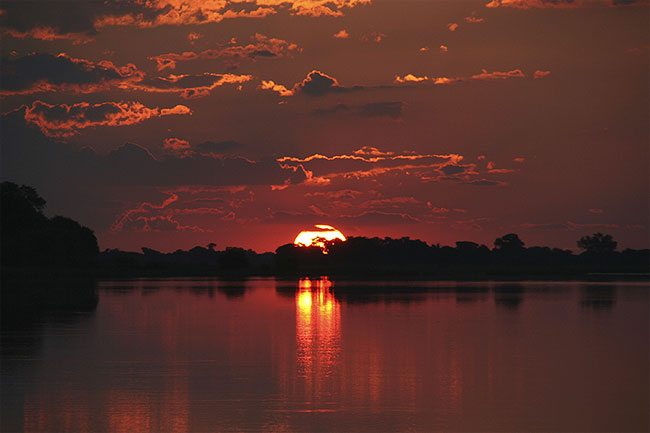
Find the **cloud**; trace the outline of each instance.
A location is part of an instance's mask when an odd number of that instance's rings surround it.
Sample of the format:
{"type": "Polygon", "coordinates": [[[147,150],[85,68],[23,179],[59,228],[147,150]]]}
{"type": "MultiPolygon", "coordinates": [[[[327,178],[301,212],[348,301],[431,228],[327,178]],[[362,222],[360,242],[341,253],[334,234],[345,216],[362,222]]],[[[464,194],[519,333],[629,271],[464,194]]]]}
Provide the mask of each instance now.
{"type": "Polygon", "coordinates": [[[419,50],[419,52],[427,52],[429,51],[429,47],[421,47],[419,50]]]}
{"type": "Polygon", "coordinates": [[[257,33],[251,37],[252,43],[245,45],[237,45],[214,49],[205,50],[197,53],[192,51],[180,53],[170,53],[149,57],[150,60],[155,60],[159,71],[169,68],[169,69],[175,69],[177,62],[197,60],[198,59],[217,59],[222,58],[231,61],[244,59],[273,58],[279,58],[285,56],[294,51],[300,51],[300,49],[296,44],[281,39],[271,38],[261,34],[257,33]]]}
{"type": "Polygon", "coordinates": [[[359,105],[353,105],[339,104],[329,108],[322,108],[314,110],[312,114],[319,116],[325,116],[340,113],[355,115],[366,117],[388,117],[393,119],[397,119],[401,117],[403,106],[403,102],[397,101],[391,101],[387,102],[382,102],[370,103],[359,105]]]}
{"type": "Polygon", "coordinates": [[[588,209],[589,214],[590,213],[597,214],[601,214],[603,213],[603,209],[595,208],[591,208],[593,209],[588,209]]]}
{"type": "Polygon", "coordinates": [[[100,126],[120,126],[136,124],[151,118],[172,115],[182,115],[191,114],[191,110],[183,105],[177,105],[171,108],[149,108],[138,102],[107,102],[95,104],[84,102],[71,105],[63,104],[53,105],[37,100],[29,106],[24,106],[24,118],[26,122],[36,125],[46,135],[52,137],[68,137],[79,133],[81,129],[100,126]]]}
{"type": "Polygon", "coordinates": [[[547,71],[537,70],[534,73],[534,79],[540,79],[545,77],[551,74],[551,71],[547,71]]]}
{"type": "Polygon", "coordinates": [[[121,67],[115,66],[112,62],[104,60],[97,62],[81,59],[73,58],[65,54],[55,56],[48,54],[34,54],[17,58],[3,58],[1,67],[2,75],[0,95],[31,94],[45,92],[67,91],[77,93],[91,93],[107,90],[113,87],[125,90],[166,93],[177,93],[186,99],[204,96],[217,87],[227,84],[240,84],[253,79],[250,75],[221,74],[207,73],[192,75],[170,75],[166,77],[148,77],[131,63],[121,67]]]}
{"type": "Polygon", "coordinates": [[[409,73],[410,74],[404,75],[406,76],[401,77],[398,75],[395,76],[395,82],[398,83],[417,82],[421,82],[429,80],[429,76],[423,76],[419,77],[409,73]]]}
{"type": "MultiPolygon", "coordinates": [[[[503,80],[513,78],[524,78],[527,76],[519,69],[517,69],[505,72],[493,71],[495,72],[489,72],[483,68],[482,73],[473,75],[470,77],[430,77],[426,75],[422,76],[417,76],[413,74],[408,74],[402,77],[398,75],[395,78],[394,83],[423,83],[430,82],[436,85],[446,85],[462,81],[483,80],[481,81],[496,80],[503,80]]],[[[550,74],[550,71],[547,71],[546,75],[550,74]]]]}
{"type": "Polygon", "coordinates": [[[472,76],[471,78],[475,80],[499,80],[513,78],[524,78],[525,74],[519,69],[517,69],[505,72],[488,72],[487,70],[483,69],[481,73],[472,76]]]}
{"type": "Polygon", "coordinates": [[[439,50],[442,53],[448,52],[448,47],[444,45],[440,45],[439,50]]]}
{"type": "Polygon", "coordinates": [[[453,32],[460,26],[456,23],[450,23],[446,25],[449,31],[453,32]]]}
{"type": "Polygon", "coordinates": [[[364,89],[362,86],[344,87],[340,85],[336,79],[324,73],[317,70],[312,70],[305,79],[297,83],[290,89],[273,81],[263,81],[259,88],[263,90],[270,90],[278,93],[282,96],[292,96],[298,94],[303,94],[314,97],[323,96],[332,93],[342,93],[364,89]]]}
{"type": "Polygon", "coordinates": [[[346,39],[350,36],[348,32],[344,29],[341,30],[333,35],[334,38],[342,39],[346,39]]]}
{"type": "Polygon", "coordinates": [[[45,0],[38,0],[29,2],[13,1],[3,2],[2,7],[3,13],[0,17],[0,27],[4,34],[16,38],[30,38],[48,41],[61,40],[69,40],[75,43],[85,43],[93,40],[97,32],[93,25],[94,18],[102,9],[106,9],[102,2],[84,2],[60,0],[56,2],[45,0]]]}
{"type": "Polygon", "coordinates": [[[181,139],[171,137],[165,139],[163,143],[163,148],[175,151],[180,151],[187,150],[191,147],[189,141],[181,139]]]}
{"type": "Polygon", "coordinates": [[[190,42],[193,42],[203,37],[203,35],[197,32],[192,32],[188,33],[187,37],[190,42]]]}
{"type": "MultiPolygon", "coordinates": [[[[482,170],[474,163],[462,163],[463,156],[456,154],[424,154],[408,151],[397,153],[381,151],[373,147],[366,147],[352,153],[332,155],[315,154],[304,157],[284,156],[277,159],[278,162],[289,165],[300,165],[310,174],[305,185],[326,186],[351,189],[351,182],[369,181],[368,188],[374,188],[387,182],[411,182],[415,183],[444,182],[481,186],[502,186],[508,184],[504,181],[485,177],[493,174],[486,170],[482,170]]],[[[499,173],[506,173],[505,169],[499,173]]]]}
{"type": "Polygon", "coordinates": [[[278,93],[282,96],[293,96],[294,94],[293,90],[287,89],[284,85],[278,84],[273,81],[263,81],[259,87],[259,88],[263,90],[269,90],[278,93]]]}
{"type": "MultiPolygon", "coordinates": [[[[27,126],[22,112],[17,111],[0,116],[0,132],[1,170],[3,178],[23,182],[27,180],[40,190],[55,188],[63,191],[67,188],[83,187],[91,190],[122,186],[161,187],[175,187],[181,185],[200,185],[212,187],[232,187],[246,185],[251,186],[292,185],[307,181],[307,173],[299,163],[287,168],[272,158],[263,158],[256,160],[218,155],[201,154],[197,152],[179,155],[174,152],[163,154],[157,160],[145,147],[129,142],[104,155],[99,155],[90,148],[74,151],[44,135],[36,128],[27,126]]],[[[75,122],[90,121],[78,115],[75,122]]],[[[67,113],[58,119],[61,124],[68,117],[67,113]]],[[[140,107],[143,114],[147,107],[140,107]]],[[[55,130],[59,135],[63,130],[55,130]]],[[[163,110],[157,109],[159,115],[163,110]]]]}
{"type": "Polygon", "coordinates": [[[220,22],[227,19],[248,18],[256,18],[261,19],[287,10],[290,15],[317,17],[327,16],[338,17],[343,15],[344,10],[364,5],[370,4],[371,0],[217,0],[213,1],[191,0],[182,1],[172,0],[152,0],[148,1],[130,0],[115,2],[85,1],[63,1],[35,0],[30,2],[12,1],[3,3],[2,8],[4,13],[0,16],[0,26],[5,34],[19,38],[35,38],[45,40],[67,39],[77,43],[84,43],[92,40],[100,30],[106,27],[123,26],[143,28],[150,28],[167,25],[199,25],[220,22]]]}
{"type": "Polygon", "coordinates": [[[371,42],[380,43],[386,36],[385,34],[378,32],[371,32],[369,33],[363,34],[361,37],[362,40],[371,42]]]}
{"type": "Polygon", "coordinates": [[[225,84],[240,84],[252,80],[252,75],[219,74],[207,73],[193,75],[170,75],[167,77],[159,77],[145,78],[137,82],[133,82],[123,85],[127,88],[140,91],[162,93],[178,93],[182,98],[191,99],[206,96],[210,93],[210,91],[225,84]]]}
{"type": "Polygon", "coordinates": [[[484,6],[490,8],[507,7],[519,9],[544,8],[578,8],[592,6],[600,4],[604,4],[612,6],[620,6],[639,5],[648,4],[643,0],[492,0],[484,6]]]}
{"type": "Polygon", "coordinates": [[[476,16],[476,12],[473,12],[472,15],[468,16],[464,18],[465,22],[470,23],[474,23],[474,24],[478,23],[482,23],[486,21],[485,20],[484,18],[479,18],[476,16]]]}
{"type": "Polygon", "coordinates": [[[54,55],[48,54],[33,54],[16,58],[3,56],[0,68],[2,79],[0,83],[0,95],[30,94],[41,92],[64,91],[70,91],[78,93],[89,93],[143,79],[144,74],[132,64],[120,67],[116,66],[111,62],[106,60],[95,62],[71,57],[65,54],[54,55]]]}
{"type": "Polygon", "coordinates": [[[13,29],[5,29],[3,33],[6,35],[19,39],[27,39],[25,38],[37,39],[46,41],[65,40],[70,40],[76,45],[89,43],[94,40],[94,38],[85,33],[58,33],[54,27],[34,27],[25,31],[20,31],[13,29]]]}
{"type": "Polygon", "coordinates": [[[507,183],[502,181],[498,181],[485,179],[479,179],[481,180],[476,180],[467,182],[467,184],[477,186],[502,186],[507,185],[507,183]]]}

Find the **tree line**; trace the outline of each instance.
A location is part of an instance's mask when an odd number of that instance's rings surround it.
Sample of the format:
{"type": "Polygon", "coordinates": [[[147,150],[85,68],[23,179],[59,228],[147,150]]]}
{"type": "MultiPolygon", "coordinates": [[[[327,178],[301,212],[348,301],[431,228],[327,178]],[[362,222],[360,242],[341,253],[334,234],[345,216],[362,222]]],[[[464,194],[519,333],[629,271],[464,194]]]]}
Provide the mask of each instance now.
{"type": "Polygon", "coordinates": [[[49,218],[44,215],[45,200],[31,187],[4,181],[1,185],[1,261],[4,274],[7,269],[32,268],[76,269],[99,275],[303,275],[380,276],[475,278],[509,275],[522,277],[538,275],[583,275],[587,273],[649,273],[650,249],[616,251],[617,245],[611,235],[600,233],[581,237],[576,245],[584,251],[577,255],[569,250],[537,246],[527,247],[517,234],[512,233],[496,238],[492,248],[469,241],[457,241],[455,247],[428,244],[424,241],[407,238],[350,237],[347,241],[325,241],[326,253],[319,247],[301,247],[291,244],[282,245],[273,253],[259,254],[251,250],[233,247],[218,252],[214,243],[168,254],[144,247],[141,252],[126,252],[114,249],[100,252],[94,232],[71,219],[59,216],[49,218]]]}

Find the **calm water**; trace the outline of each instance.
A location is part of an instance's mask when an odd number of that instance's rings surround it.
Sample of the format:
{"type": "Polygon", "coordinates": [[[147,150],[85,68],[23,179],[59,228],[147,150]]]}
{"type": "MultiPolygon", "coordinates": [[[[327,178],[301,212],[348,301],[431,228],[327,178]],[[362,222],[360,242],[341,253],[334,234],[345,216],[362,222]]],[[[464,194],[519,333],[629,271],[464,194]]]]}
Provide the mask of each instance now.
{"type": "Polygon", "coordinates": [[[259,279],[244,282],[186,279],[100,281],[97,307],[30,318],[19,326],[3,326],[2,377],[2,431],[54,432],[227,431],[384,431],[647,431],[649,427],[649,288],[647,283],[588,284],[584,283],[343,283],[324,280],[282,281],[259,279]]]}

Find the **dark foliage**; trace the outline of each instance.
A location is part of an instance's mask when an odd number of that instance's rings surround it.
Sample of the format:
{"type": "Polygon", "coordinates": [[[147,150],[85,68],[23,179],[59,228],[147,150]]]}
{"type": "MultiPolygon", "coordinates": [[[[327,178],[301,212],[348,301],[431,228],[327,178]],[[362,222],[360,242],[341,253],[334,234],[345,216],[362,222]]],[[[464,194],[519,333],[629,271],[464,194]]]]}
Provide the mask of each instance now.
{"type": "Polygon", "coordinates": [[[428,244],[420,240],[383,238],[350,237],[345,243],[337,240],[328,243],[328,254],[324,256],[318,247],[299,247],[289,243],[276,249],[276,262],[278,273],[285,274],[363,276],[380,276],[472,278],[485,278],[505,276],[519,277],[542,276],[564,276],[585,275],[591,273],[647,273],[650,269],[650,250],[626,250],[620,253],[604,248],[590,251],[576,256],[569,250],[535,246],[526,248],[516,233],[511,233],[496,239],[494,249],[490,250],[487,246],[468,241],[458,241],[455,248],[428,244]]]}
{"type": "Polygon", "coordinates": [[[613,240],[612,235],[605,235],[599,232],[591,236],[585,236],[577,241],[577,246],[582,249],[591,254],[608,254],[614,252],[617,246],[617,242],[613,240]]]}
{"type": "Polygon", "coordinates": [[[92,263],[99,252],[97,241],[93,231],[68,218],[57,216],[48,219],[43,213],[46,202],[34,189],[28,186],[19,186],[10,182],[4,182],[0,185],[1,191],[1,257],[3,266],[14,266],[27,267],[31,266],[83,267],[92,263]]]}

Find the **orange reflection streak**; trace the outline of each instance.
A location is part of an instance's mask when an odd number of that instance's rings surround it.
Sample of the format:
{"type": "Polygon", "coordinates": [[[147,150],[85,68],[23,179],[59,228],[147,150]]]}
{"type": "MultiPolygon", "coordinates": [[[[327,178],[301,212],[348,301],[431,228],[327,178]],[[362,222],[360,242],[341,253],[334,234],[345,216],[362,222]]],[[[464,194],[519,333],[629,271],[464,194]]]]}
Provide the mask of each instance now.
{"type": "Polygon", "coordinates": [[[341,347],[340,305],[335,299],[331,291],[332,283],[326,276],[318,280],[303,279],[299,281],[299,290],[296,296],[296,344],[297,374],[298,380],[304,380],[304,395],[306,404],[312,404],[319,403],[321,396],[328,394],[325,388],[332,385],[329,379],[333,374],[338,364],[341,347]]]}

